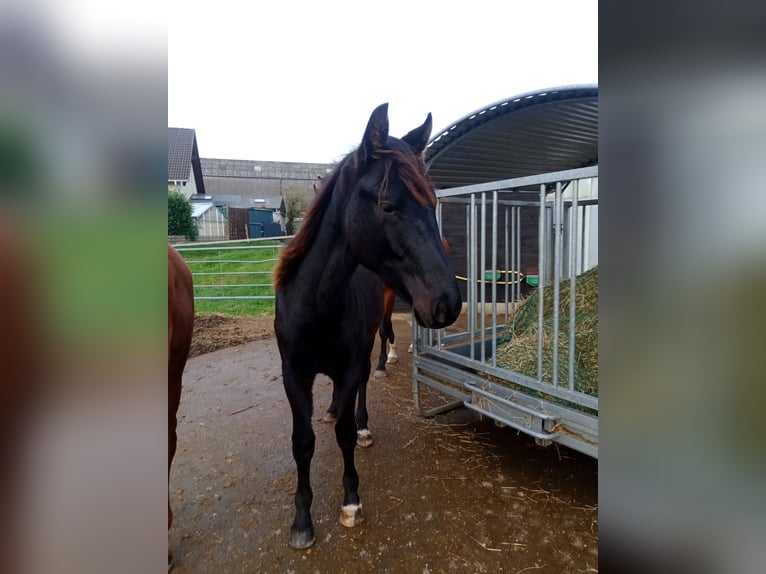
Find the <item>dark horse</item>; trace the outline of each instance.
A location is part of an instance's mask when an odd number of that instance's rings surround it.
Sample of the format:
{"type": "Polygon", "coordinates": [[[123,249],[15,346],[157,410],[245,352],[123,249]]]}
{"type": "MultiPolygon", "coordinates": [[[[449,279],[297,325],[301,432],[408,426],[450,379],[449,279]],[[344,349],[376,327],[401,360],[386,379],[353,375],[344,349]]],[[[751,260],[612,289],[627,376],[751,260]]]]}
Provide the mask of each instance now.
{"type": "Polygon", "coordinates": [[[333,402],[337,405],[336,438],[342,452],[344,496],[340,516],[340,524],[351,528],[362,521],[362,510],[358,490],[359,479],[354,462],[358,426],[366,427],[363,395],[355,421],[354,408],[360,385],[370,377],[370,357],[378,325],[382,319],[383,282],[391,286],[399,296],[412,304],[416,320],[425,327],[440,328],[453,323],[461,310],[461,300],[454,272],[442,247],[435,217],[436,194],[427,178],[422,156],[431,131],[431,114],[422,125],[400,139],[388,136],[387,103],[372,112],[360,146],[345,158],[322,183],[295,237],[283,252],[275,272],[275,330],[282,361],[283,382],[293,415],[292,448],[298,474],[295,502],[296,512],[288,543],[295,549],[308,548],[316,540],[310,512],[313,495],[310,483],[310,467],[316,442],[311,420],[313,406],[312,385],[316,374],[324,373],[333,380],[333,402]]]}
{"type": "MultiPolygon", "coordinates": [[[[176,250],[168,244],[168,407],[168,479],[170,475],[170,468],[176,449],[177,438],[176,434],[177,414],[181,396],[182,382],[182,375],[190,349],[193,329],[194,307],[192,275],[187,264],[176,250]]],[[[168,531],[171,526],[173,517],[168,497],[168,531]]],[[[172,567],[172,557],[170,545],[168,545],[168,568],[172,567]]]]}

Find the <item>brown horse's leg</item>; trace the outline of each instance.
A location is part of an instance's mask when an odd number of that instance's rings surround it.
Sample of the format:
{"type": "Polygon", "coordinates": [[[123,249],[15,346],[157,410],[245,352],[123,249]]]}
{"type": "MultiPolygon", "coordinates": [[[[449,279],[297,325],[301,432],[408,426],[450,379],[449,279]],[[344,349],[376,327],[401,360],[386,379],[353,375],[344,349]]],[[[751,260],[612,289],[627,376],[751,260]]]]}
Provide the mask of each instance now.
{"type": "Polygon", "coordinates": [[[300,377],[283,369],[283,382],[290,405],[293,419],[292,447],[294,459],[296,463],[298,479],[295,497],[295,505],[296,511],[290,534],[289,545],[296,549],[307,549],[315,542],[315,534],[310,513],[310,509],[313,499],[313,494],[310,484],[310,467],[315,448],[315,436],[311,422],[313,400],[312,391],[313,378],[300,377]]]}

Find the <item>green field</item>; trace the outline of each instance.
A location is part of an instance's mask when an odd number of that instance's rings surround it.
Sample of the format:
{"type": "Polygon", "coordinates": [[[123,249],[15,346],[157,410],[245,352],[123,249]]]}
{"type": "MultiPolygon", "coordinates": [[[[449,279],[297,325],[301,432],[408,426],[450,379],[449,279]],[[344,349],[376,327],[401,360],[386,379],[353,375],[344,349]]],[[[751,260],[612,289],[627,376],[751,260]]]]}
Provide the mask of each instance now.
{"type": "Polygon", "coordinates": [[[195,299],[195,312],[200,313],[218,313],[235,316],[244,316],[265,314],[273,314],[274,310],[272,275],[278,256],[278,249],[273,246],[286,244],[282,238],[271,238],[264,240],[233,242],[215,245],[178,245],[177,249],[188,263],[193,273],[196,297],[267,297],[263,299],[195,299]],[[251,249],[227,249],[231,247],[247,247],[251,249]]]}

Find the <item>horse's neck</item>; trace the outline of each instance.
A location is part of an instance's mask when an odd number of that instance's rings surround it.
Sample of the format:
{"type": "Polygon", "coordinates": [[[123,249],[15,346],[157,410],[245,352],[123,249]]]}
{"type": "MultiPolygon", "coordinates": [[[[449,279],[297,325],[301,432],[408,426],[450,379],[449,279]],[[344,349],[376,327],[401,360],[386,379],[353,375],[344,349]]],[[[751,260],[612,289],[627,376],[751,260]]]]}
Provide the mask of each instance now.
{"type": "Polygon", "coordinates": [[[351,254],[343,229],[342,220],[344,212],[335,205],[331,204],[325,213],[318,236],[305,258],[298,273],[304,283],[311,286],[315,292],[315,299],[318,308],[328,309],[343,302],[349,287],[352,275],[358,264],[351,254]]]}

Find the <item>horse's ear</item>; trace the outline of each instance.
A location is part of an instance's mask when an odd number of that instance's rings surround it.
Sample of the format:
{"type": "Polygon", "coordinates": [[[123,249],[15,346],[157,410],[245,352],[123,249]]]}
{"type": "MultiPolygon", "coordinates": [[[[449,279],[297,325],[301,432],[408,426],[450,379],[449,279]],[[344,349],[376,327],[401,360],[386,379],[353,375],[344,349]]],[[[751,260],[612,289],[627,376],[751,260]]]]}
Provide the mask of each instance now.
{"type": "Polygon", "coordinates": [[[409,144],[414,149],[417,154],[420,154],[424,151],[430,137],[432,126],[432,115],[429,113],[424,123],[419,127],[414,129],[405,135],[402,140],[409,144]]]}
{"type": "Polygon", "coordinates": [[[379,149],[383,148],[388,137],[389,124],[387,115],[388,103],[384,103],[376,108],[371,114],[360,148],[360,158],[363,162],[367,161],[370,157],[374,157],[379,149]]]}

